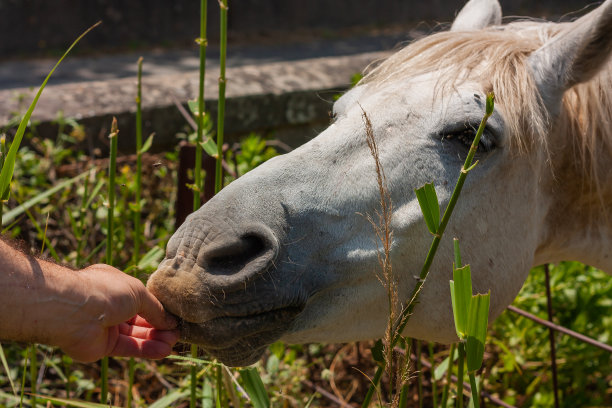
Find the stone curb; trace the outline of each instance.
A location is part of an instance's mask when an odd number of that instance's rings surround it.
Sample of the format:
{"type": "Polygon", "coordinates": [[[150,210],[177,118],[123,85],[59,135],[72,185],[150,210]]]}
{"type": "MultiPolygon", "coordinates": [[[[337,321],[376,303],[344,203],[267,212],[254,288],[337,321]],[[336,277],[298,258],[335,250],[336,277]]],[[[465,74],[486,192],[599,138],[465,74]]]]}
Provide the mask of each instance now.
{"type": "MultiPolygon", "coordinates": [[[[345,91],[350,84],[351,75],[362,71],[368,64],[388,56],[389,52],[373,52],[356,55],[320,58],[227,68],[227,101],[225,125],[227,140],[231,141],[242,135],[252,132],[274,132],[275,136],[294,147],[314,136],[328,124],[334,94],[345,91]]],[[[113,80],[47,85],[31,118],[38,123],[38,132],[44,137],[55,137],[56,127],[53,122],[61,110],[64,117],[74,118],[84,125],[90,140],[86,141],[90,148],[104,146],[112,116],[118,117],[120,130],[119,148],[126,152],[133,148],[136,78],[124,78],[113,80]]],[[[158,151],[171,149],[177,144],[176,133],[186,127],[186,122],[175,105],[177,101],[183,104],[197,96],[198,72],[143,77],[143,116],[145,136],[152,132],[156,133],[154,148],[158,151]]],[[[0,123],[7,123],[15,111],[25,112],[37,89],[19,88],[0,91],[0,100],[5,101],[0,107],[0,123]]],[[[206,73],[205,91],[208,113],[216,122],[216,112],[219,69],[215,68],[206,73]]]]}

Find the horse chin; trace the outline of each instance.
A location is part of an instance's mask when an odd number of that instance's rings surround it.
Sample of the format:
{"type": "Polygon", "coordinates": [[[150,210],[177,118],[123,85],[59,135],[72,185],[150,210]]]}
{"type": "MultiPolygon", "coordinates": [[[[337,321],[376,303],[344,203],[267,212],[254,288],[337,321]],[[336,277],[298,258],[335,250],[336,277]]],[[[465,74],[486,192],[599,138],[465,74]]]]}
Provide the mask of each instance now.
{"type": "Polygon", "coordinates": [[[290,306],[252,315],[219,317],[202,323],[193,323],[183,320],[180,325],[181,339],[185,342],[199,345],[211,355],[230,367],[253,365],[263,354],[267,346],[278,340],[288,330],[298,314],[303,310],[303,306],[290,306]]]}

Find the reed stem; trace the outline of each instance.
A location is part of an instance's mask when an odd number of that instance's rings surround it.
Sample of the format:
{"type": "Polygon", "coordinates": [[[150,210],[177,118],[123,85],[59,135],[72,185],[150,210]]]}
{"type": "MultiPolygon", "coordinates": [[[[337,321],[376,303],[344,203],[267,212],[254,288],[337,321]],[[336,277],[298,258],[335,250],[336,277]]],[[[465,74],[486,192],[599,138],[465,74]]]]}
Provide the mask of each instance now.
{"type": "MultiPolygon", "coordinates": [[[[1,171],[4,165],[7,152],[6,145],[6,137],[4,134],[0,136],[0,171],[1,171]]],[[[3,224],[2,219],[3,213],[4,201],[0,194],[0,232],[1,232],[3,224]]]]}
{"type": "Polygon", "coordinates": [[[37,400],[36,396],[37,392],[37,376],[38,372],[37,361],[37,348],[36,344],[32,344],[29,348],[30,360],[30,373],[31,395],[32,393],[31,400],[31,404],[32,408],[37,408],[37,400]]]}
{"type": "Polygon", "coordinates": [[[140,206],[142,187],[142,106],[142,71],[143,57],[138,58],[136,109],[136,182],[135,201],[134,224],[134,249],[132,261],[134,265],[138,264],[140,258],[141,236],[141,210],[140,206]]]}
{"type": "Polygon", "coordinates": [[[450,348],[449,355],[448,366],[446,374],[446,382],[443,391],[442,398],[440,406],[442,408],[446,408],[447,406],[450,387],[451,383],[452,375],[452,370],[456,345],[456,343],[452,343],[450,348]]]}
{"type": "Polygon", "coordinates": [[[474,372],[469,372],[468,374],[470,382],[472,397],[473,404],[474,408],[480,408],[480,403],[479,388],[476,381],[474,372]]]}
{"type": "Polygon", "coordinates": [[[227,24],[228,0],[219,0],[220,12],[220,68],[219,87],[218,108],[217,131],[217,154],[216,163],[215,186],[215,193],[219,192],[222,188],[222,172],[223,150],[224,127],[225,105],[226,75],[226,63],[227,41],[227,24]]]}
{"type": "MultiPolygon", "coordinates": [[[[193,210],[195,211],[201,206],[201,194],[203,190],[202,167],[204,115],[205,71],[207,43],[207,0],[201,0],[200,5],[200,35],[196,42],[199,46],[200,65],[199,70],[198,114],[197,115],[197,134],[195,156],[194,181],[195,187],[193,195],[193,210]]],[[[197,366],[190,366],[190,408],[195,408],[197,400],[197,366]]],[[[190,349],[191,357],[198,358],[198,349],[197,345],[192,344],[190,349]]]]}
{"type": "Polygon", "coordinates": [[[423,387],[422,385],[423,381],[422,370],[421,357],[422,353],[421,347],[421,343],[419,340],[415,340],[414,344],[415,344],[416,365],[417,375],[417,384],[418,400],[418,404],[419,408],[423,408],[423,387]]]}
{"type": "Polygon", "coordinates": [[[430,371],[430,375],[432,391],[432,406],[437,408],[437,383],[434,374],[435,361],[434,352],[434,345],[432,342],[428,342],[428,352],[431,366],[430,371]]]}
{"type": "MultiPolygon", "coordinates": [[[[117,151],[118,128],[116,118],[112,119],[111,132],[109,136],[110,142],[110,155],[109,168],[108,201],[107,224],[106,265],[113,265],[113,244],[114,222],[115,190],[116,163],[117,151]]],[[[100,400],[102,405],[107,403],[108,385],[108,371],[109,361],[108,357],[103,357],[101,364],[101,395],[100,400]]]]}
{"type": "Polygon", "coordinates": [[[463,408],[463,388],[464,370],[465,350],[465,346],[463,342],[458,343],[458,350],[459,354],[458,361],[457,389],[457,408],[463,408]]]}
{"type": "Polygon", "coordinates": [[[205,108],[204,104],[205,82],[206,64],[207,36],[207,0],[201,0],[200,31],[200,37],[195,41],[199,46],[200,65],[199,76],[198,110],[197,117],[197,130],[194,183],[197,189],[194,193],[194,211],[200,207],[201,201],[201,194],[203,190],[203,183],[201,171],[202,167],[203,144],[203,135],[205,108]]]}

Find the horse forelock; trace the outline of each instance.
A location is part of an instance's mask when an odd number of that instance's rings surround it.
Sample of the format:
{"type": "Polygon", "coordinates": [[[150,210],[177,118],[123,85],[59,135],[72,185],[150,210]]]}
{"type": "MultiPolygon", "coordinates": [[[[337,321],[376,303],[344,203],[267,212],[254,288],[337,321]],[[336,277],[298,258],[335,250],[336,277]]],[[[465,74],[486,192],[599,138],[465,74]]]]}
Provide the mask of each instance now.
{"type": "MultiPolygon", "coordinates": [[[[612,179],[612,171],[609,164],[612,157],[612,63],[588,81],[574,86],[565,92],[559,116],[550,117],[544,105],[527,62],[528,56],[560,31],[562,24],[524,21],[477,31],[453,32],[441,32],[415,41],[375,66],[368,68],[361,84],[372,85],[413,78],[423,74],[435,72],[439,74],[435,88],[443,94],[466,80],[475,80],[481,83],[483,91],[495,91],[496,107],[502,114],[507,131],[507,144],[509,149],[518,154],[529,152],[535,146],[539,146],[554,171],[562,171],[549,154],[549,145],[555,143],[569,144],[568,148],[572,146],[574,173],[580,180],[578,193],[582,199],[592,201],[594,197],[601,204],[612,199],[612,179]]],[[[593,209],[593,203],[585,203],[584,207],[593,209]]]]}

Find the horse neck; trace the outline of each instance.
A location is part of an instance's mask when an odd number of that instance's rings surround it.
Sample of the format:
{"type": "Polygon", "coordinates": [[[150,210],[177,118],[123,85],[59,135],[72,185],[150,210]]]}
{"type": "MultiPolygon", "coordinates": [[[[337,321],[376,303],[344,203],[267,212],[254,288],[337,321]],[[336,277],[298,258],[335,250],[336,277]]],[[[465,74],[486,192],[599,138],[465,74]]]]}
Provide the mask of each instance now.
{"type": "Polygon", "coordinates": [[[599,82],[577,87],[567,94],[564,101],[564,108],[551,134],[550,147],[550,178],[545,188],[550,204],[546,215],[543,242],[536,254],[538,263],[566,260],[576,260],[595,266],[612,273],[612,92],[612,72],[609,70],[598,78],[599,82]]]}

